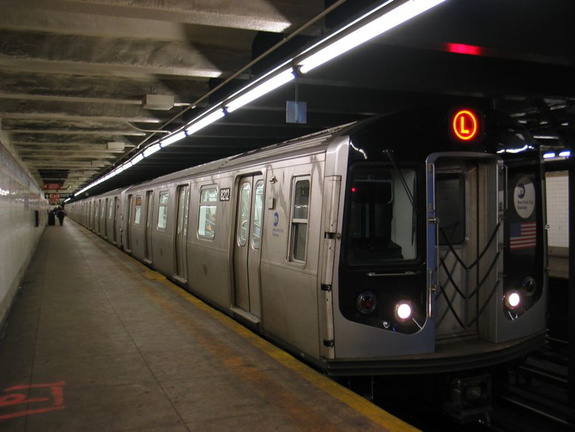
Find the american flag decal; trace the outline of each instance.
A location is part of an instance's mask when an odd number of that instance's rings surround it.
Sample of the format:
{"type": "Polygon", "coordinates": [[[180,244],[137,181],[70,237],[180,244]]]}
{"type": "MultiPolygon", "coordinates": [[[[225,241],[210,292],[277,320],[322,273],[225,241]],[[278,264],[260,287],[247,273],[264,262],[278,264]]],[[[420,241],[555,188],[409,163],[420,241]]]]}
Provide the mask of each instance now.
{"type": "Polygon", "coordinates": [[[537,227],[536,222],[523,222],[519,223],[511,223],[510,230],[510,249],[513,250],[527,249],[536,247],[536,229],[537,227]]]}

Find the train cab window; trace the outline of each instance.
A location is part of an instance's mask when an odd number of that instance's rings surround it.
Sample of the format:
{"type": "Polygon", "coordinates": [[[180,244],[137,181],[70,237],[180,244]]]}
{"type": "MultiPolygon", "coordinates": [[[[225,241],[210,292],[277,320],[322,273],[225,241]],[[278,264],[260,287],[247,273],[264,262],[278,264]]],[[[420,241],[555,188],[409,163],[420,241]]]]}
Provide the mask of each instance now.
{"type": "Polygon", "coordinates": [[[449,244],[455,245],[464,243],[466,235],[465,226],[466,221],[465,216],[465,179],[462,173],[438,173],[436,176],[436,189],[435,194],[437,215],[439,222],[439,245],[445,245],[449,244]]]}
{"type": "Polygon", "coordinates": [[[375,265],[398,260],[412,260],[417,257],[416,238],[416,219],[415,196],[416,174],[414,169],[393,169],[374,165],[354,167],[351,172],[347,221],[345,229],[346,247],[345,255],[347,263],[351,265],[375,265]]]}
{"type": "Polygon", "coordinates": [[[308,225],[308,220],[310,196],[310,182],[309,178],[299,177],[295,177],[294,182],[292,201],[293,205],[292,211],[291,228],[291,243],[290,259],[293,261],[305,262],[308,225]]]}
{"type": "Polygon", "coordinates": [[[217,208],[216,205],[218,198],[217,186],[210,186],[201,188],[200,197],[198,225],[198,237],[205,239],[212,239],[215,237],[216,229],[216,212],[217,208]]]}
{"type": "Polygon", "coordinates": [[[158,217],[158,221],[157,228],[160,229],[165,229],[167,225],[167,218],[168,206],[169,196],[167,191],[163,191],[165,192],[160,192],[159,197],[158,217]]]}
{"type": "Polygon", "coordinates": [[[134,223],[135,225],[139,225],[141,221],[141,213],[142,207],[141,209],[142,203],[142,197],[140,196],[136,196],[135,204],[134,217],[134,223]]]}

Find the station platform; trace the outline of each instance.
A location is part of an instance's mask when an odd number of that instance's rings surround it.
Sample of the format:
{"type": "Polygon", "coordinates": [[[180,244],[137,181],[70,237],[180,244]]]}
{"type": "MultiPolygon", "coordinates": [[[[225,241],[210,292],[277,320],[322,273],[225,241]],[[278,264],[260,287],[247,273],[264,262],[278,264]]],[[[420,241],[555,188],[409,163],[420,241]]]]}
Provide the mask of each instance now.
{"type": "Polygon", "coordinates": [[[66,219],[64,225],[47,227],[10,313],[0,341],[0,432],[51,432],[126,431],[161,432],[282,431],[411,431],[415,429],[314,370],[204,303],[71,220],[66,219]]]}

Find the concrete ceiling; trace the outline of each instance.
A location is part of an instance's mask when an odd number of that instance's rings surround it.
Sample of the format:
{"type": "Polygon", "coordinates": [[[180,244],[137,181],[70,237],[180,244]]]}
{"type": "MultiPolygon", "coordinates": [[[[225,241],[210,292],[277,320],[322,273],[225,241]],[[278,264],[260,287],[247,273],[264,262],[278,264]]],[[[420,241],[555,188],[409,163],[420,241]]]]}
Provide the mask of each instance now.
{"type": "MultiPolygon", "coordinates": [[[[364,9],[382,2],[366,0],[138,0],[0,0],[0,113],[2,133],[40,185],[57,188],[65,196],[110,171],[146,145],[176,129],[254,77],[338,27],[364,9]],[[155,99],[174,101],[167,107],[152,106],[155,99]],[[244,67],[274,46],[271,53],[248,67],[244,67]]],[[[575,2],[568,0],[448,0],[437,9],[297,80],[297,96],[308,103],[308,124],[285,124],[285,102],[296,97],[294,84],[230,115],[200,134],[173,145],[95,189],[91,193],[129,184],[187,167],[426,100],[450,100],[458,96],[487,98],[522,120],[540,136],[547,135],[555,145],[572,145],[575,125],[575,2]]]]}

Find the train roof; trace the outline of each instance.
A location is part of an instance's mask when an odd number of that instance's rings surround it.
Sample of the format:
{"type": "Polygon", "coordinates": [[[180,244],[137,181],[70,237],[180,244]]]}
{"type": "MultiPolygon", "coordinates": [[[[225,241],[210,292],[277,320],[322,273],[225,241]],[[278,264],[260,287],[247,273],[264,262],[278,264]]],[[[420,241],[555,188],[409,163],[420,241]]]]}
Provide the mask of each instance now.
{"type": "Polygon", "coordinates": [[[132,188],[136,189],[160,183],[175,181],[179,179],[200,174],[207,176],[217,174],[227,169],[264,162],[270,159],[276,158],[280,155],[286,156],[295,155],[326,148],[332,141],[336,137],[345,135],[347,131],[357,123],[353,122],[335,127],[311,134],[271,145],[236,155],[192,167],[159,177],[124,189],[132,188]]]}

